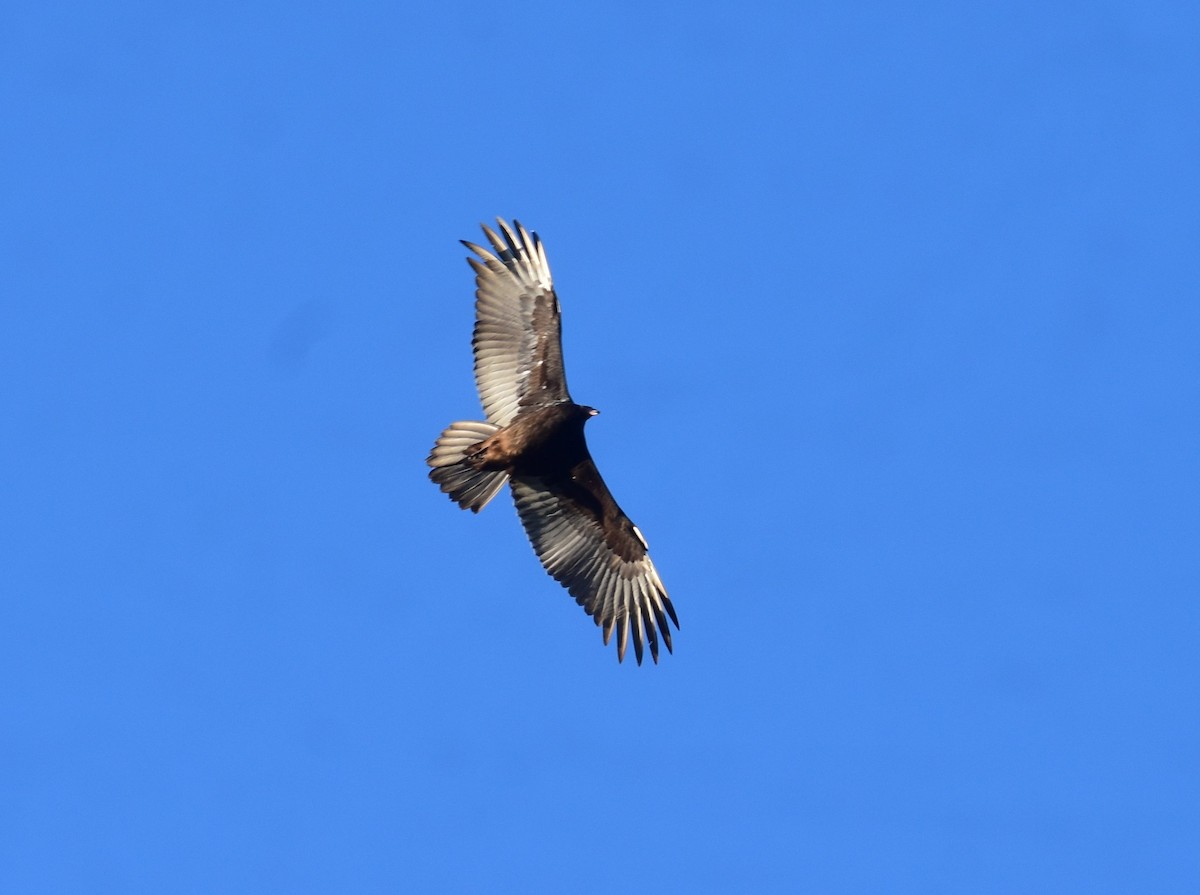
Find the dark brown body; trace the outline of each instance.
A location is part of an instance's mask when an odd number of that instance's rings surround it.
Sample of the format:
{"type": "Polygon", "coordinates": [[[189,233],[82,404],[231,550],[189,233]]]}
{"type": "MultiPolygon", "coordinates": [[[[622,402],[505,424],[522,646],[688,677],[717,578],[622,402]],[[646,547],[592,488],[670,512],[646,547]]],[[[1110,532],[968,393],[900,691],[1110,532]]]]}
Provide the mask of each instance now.
{"type": "Polygon", "coordinates": [[[515,474],[560,478],[579,462],[589,458],[583,431],[586,420],[597,413],[592,408],[570,402],[525,409],[508,425],[481,443],[477,452],[468,454],[468,460],[479,469],[502,470],[515,474]]]}

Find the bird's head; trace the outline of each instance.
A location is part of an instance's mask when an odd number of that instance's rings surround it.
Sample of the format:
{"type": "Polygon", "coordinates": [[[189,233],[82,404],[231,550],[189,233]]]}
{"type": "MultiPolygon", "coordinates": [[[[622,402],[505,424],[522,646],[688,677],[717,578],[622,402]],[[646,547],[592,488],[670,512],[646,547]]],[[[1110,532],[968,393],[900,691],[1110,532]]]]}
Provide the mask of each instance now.
{"type": "Polygon", "coordinates": [[[585,421],[599,414],[601,412],[595,408],[585,405],[578,405],[578,411],[580,415],[585,421]]]}

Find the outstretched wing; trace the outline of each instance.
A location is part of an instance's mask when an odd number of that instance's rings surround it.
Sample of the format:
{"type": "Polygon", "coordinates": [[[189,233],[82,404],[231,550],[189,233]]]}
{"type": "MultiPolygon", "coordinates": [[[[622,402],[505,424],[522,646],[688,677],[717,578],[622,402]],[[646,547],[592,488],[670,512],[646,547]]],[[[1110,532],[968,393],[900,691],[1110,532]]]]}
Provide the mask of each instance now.
{"type": "Polygon", "coordinates": [[[605,645],[616,629],[618,636],[618,659],[622,661],[632,632],[637,663],[641,665],[644,641],[648,640],[652,657],[657,664],[659,634],[669,651],[672,647],[668,616],[678,629],[678,621],[669,597],[648,554],[645,540],[613,499],[589,456],[574,467],[569,478],[552,480],[533,476],[514,476],[510,482],[519,516],[545,569],[562,584],[603,630],[605,645]]]}
{"type": "Polygon", "coordinates": [[[468,241],[462,243],[479,257],[467,257],[476,274],[476,322],[473,340],[476,384],[488,421],[500,427],[507,426],[523,406],[569,401],[562,360],[560,311],[543,245],[540,240],[515,221],[516,232],[502,219],[496,218],[502,236],[485,225],[481,226],[495,253],[468,241]]]}

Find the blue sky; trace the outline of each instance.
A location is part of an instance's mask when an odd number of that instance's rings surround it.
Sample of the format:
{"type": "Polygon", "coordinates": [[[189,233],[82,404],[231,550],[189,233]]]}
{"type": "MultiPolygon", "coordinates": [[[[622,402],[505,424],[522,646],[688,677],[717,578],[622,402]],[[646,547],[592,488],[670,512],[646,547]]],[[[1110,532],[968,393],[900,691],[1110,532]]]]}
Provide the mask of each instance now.
{"type": "Polygon", "coordinates": [[[0,13],[0,416],[0,578],[0,889],[15,892],[755,891],[760,892],[1195,892],[1200,884],[1200,417],[1200,64],[1194,3],[559,5],[17,4],[0,13]],[[589,620],[541,570],[504,495],[477,517],[459,511],[425,479],[424,456],[445,423],[480,415],[471,375],[472,278],[459,243],[495,214],[519,218],[544,238],[563,304],[565,353],[573,396],[604,411],[588,428],[593,454],[618,499],[644,532],[680,615],[675,654],[655,666],[619,665],[589,620]]]}

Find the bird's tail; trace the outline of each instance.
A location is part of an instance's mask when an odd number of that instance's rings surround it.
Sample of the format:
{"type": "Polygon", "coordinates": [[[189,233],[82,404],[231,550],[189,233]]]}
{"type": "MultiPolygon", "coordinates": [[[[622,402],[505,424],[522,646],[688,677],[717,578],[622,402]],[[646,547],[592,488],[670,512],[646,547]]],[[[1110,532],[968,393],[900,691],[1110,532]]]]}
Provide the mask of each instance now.
{"type": "Polygon", "coordinates": [[[466,457],[473,447],[498,431],[498,427],[484,422],[460,421],[450,425],[437,440],[427,460],[431,467],[430,478],[462,508],[478,512],[497,494],[507,481],[508,475],[505,471],[480,470],[473,467],[466,457]]]}

